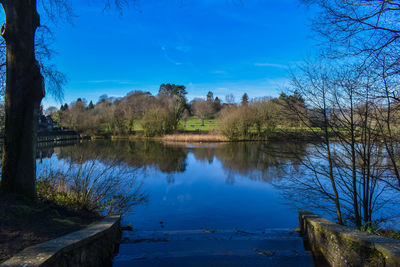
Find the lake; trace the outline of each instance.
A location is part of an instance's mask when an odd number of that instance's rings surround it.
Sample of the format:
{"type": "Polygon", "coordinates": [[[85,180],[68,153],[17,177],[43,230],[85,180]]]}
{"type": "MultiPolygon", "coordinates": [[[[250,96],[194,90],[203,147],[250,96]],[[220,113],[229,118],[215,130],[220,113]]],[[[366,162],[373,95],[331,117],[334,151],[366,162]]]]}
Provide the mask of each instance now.
{"type": "MultiPolygon", "coordinates": [[[[69,146],[42,148],[38,162],[38,169],[48,166],[60,165],[65,161],[74,161],[94,159],[105,165],[112,160],[118,160],[119,164],[133,171],[137,184],[148,198],[145,202],[132,208],[123,218],[123,225],[132,224],[133,231],[124,233],[124,238],[127,242],[121,244],[120,253],[115,259],[115,266],[125,266],[128,259],[142,259],[140,255],[136,253],[139,248],[132,245],[142,241],[150,241],[152,249],[160,241],[166,241],[159,238],[167,233],[180,233],[187,239],[196,240],[195,233],[265,233],[266,229],[290,231],[298,227],[298,209],[311,207],[306,203],[312,204],[309,199],[301,199],[302,193],[293,183],[291,177],[304,178],[309,175],[301,163],[303,158],[313,154],[313,145],[305,143],[257,143],[247,142],[191,145],[178,143],[111,141],[90,141],[69,146]],[[143,233],[148,234],[144,239],[143,233]]],[[[333,214],[325,209],[311,210],[334,220],[333,214]]],[[[328,208],[331,203],[317,197],[312,202],[319,201],[319,206],[328,208]]],[[[226,234],[222,239],[230,235],[226,234]]]]}

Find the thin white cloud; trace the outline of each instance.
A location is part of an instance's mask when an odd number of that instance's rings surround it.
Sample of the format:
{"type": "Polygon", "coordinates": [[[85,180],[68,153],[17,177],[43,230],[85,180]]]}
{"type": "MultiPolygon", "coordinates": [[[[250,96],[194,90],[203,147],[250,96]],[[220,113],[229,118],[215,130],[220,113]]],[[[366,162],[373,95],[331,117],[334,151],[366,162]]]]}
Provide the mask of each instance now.
{"type": "MultiPolygon", "coordinates": [[[[177,66],[183,65],[183,63],[179,61],[175,60],[169,55],[168,50],[170,51],[170,49],[168,49],[165,45],[161,45],[161,49],[167,61],[177,66]]],[[[181,47],[181,49],[184,49],[184,47],[181,47]]],[[[184,51],[182,50],[181,50],[179,51],[184,51]]]]}
{"type": "Polygon", "coordinates": [[[272,63],[267,62],[263,62],[261,63],[254,63],[254,66],[259,67],[267,67],[283,69],[287,69],[288,67],[287,65],[272,63]]]}
{"type": "Polygon", "coordinates": [[[284,77],[279,77],[272,79],[268,78],[255,80],[244,80],[235,82],[231,81],[229,82],[207,83],[190,83],[187,89],[189,93],[188,97],[190,101],[193,96],[198,96],[203,95],[204,98],[208,91],[212,91],[214,94],[214,96],[218,96],[220,99],[224,100],[227,94],[233,94],[236,100],[241,98],[242,94],[246,92],[250,98],[254,98],[268,96],[277,97],[281,91],[285,90],[290,84],[289,80],[284,77]]]}

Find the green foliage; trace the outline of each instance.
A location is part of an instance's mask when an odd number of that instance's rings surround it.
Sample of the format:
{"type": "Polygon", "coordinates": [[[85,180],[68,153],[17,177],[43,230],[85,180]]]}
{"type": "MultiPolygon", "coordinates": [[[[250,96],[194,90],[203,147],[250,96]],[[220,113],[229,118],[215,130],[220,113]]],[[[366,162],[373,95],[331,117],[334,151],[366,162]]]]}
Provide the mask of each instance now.
{"type": "Polygon", "coordinates": [[[63,111],[67,111],[69,108],[68,104],[66,103],[63,105],[61,105],[60,110],[63,111]]]}
{"type": "Polygon", "coordinates": [[[159,93],[157,93],[161,96],[165,96],[170,97],[175,96],[179,98],[181,102],[186,102],[186,93],[187,95],[186,87],[182,85],[168,84],[161,84],[159,89],[159,93]]]}
{"type": "Polygon", "coordinates": [[[247,106],[249,102],[249,98],[247,93],[244,93],[241,100],[241,105],[243,106],[247,106]]]}
{"type": "Polygon", "coordinates": [[[294,104],[306,105],[305,104],[304,98],[301,95],[297,90],[295,90],[292,95],[288,95],[283,92],[280,94],[279,99],[280,100],[294,104]]]}
{"type": "Polygon", "coordinates": [[[208,132],[216,130],[217,126],[217,120],[213,119],[204,120],[204,125],[202,124],[202,120],[196,116],[192,116],[186,120],[186,122],[181,121],[179,124],[177,129],[181,131],[190,132],[208,132]]]}
{"type": "Polygon", "coordinates": [[[279,98],[270,100],[276,104],[276,110],[279,115],[278,115],[281,126],[292,127],[303,127],[304,123],[308,123],[308,119],[304,118],[300,119],[298,114],[302,114],[306,115],[309,112],[305,104],[305,101],[301,95],[296,90],[290,95],[288,95],[283,92],[280,94],[279,98]]]}
{"type": "Polygon", "coordinates": [[[92,101],[91,100],[87,108],[90,109],[94,109],[94,105],[92,101]]]}
{"type": "Polygon", "coordinates": [[[213,92],[209,91],[206,96],[206,100],[211,102],[214,101],[214,96],[213,92]]]}
{"type": "Polygon", "coordinates": [[[182,85],[168,84],[161,84],[159,89],[158,98],[159,102],[157,106],[161,106],[167,109],[171,116],[173,116],[174,121],[173,130],[177,127],[180,119],[186,107],[187,100],[186,99],[186,93],[187,95],[186,87],[182,85]]]}
{"type": "Polygon", "coordinates": [[[379,226],[378,222],[372,221],[373,222],[368,222],[362,226],[360,228],[361,231],[364,231],[369,233],[374,234],[378,231],[379,227],[379,226]]]}
{"type": "MultiPolygon", "coordinates": [[[[82,210],[85,205],[82,202],[79,198],[77,194],[74,194],[70,192],[62,191],[58,190],[54,183],[52,182],[51,178],[44,178],[37,181],[37,193],[39,198],[49,200],[61,206],[67,207],[74,210],[82,210]]],[[[92,208],[88,210],[93,210],[92,208]]],[[[89,209],[85,209],[86,211],[89,209]]]]}
{"type": "Polygon", "coordinates": [[[379,226],[382,221],[373,221],[365,223],[362,227],[361,225],[360,229],[362,231],[367,232],[371,234],[377,235],[389,238],[398,239],[400,239],[400,231],[395,229],[383,229],[383,228],[379,226]]]}

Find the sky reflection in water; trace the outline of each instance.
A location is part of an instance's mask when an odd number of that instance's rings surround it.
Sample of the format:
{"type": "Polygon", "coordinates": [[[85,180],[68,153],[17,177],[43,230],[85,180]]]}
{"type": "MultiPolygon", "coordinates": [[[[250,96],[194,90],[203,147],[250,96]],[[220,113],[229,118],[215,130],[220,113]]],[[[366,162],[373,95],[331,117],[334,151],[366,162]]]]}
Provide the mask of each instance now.
{"type": "Polygon", "coordinates": [[[214,229],[235,229],[296,228],[297,218],[295,209],[283,204],[281,197],[272,185],[263,181],[256,181],[248,179],[245,175],[236,174],[228,173],[217,158],[210,163],[198,161],[190,151],[187,158],[187,167],[185,173],[163,174],[156,170],[150,170],[143,178],[145,191],[149,192],[149,200],[147,204],[136,209],[135,214],[127,216],[125,220],[132,223],[135,228],[150,230],[160,227],[159,221],[164,222],[165,230],[214,229]]]}
{"type": "MultiPolygon", "coordinates": [[[[138,182],[143,184],[143,190],[148,196],[148,202],[133,208],[131,213],[124,216],[124,223],[131,223],[134,229],[151,231],[156,230],[184,230],[207,229],[230,230],[238,229],[255,230],[270,228],[298,228],[297,208],[309,208],[298,201],[302,194],[289,186],[284,191],[281,185],[288,185],[288,177],[295,175],[305,182],[309,176],[300,162],[305,155],[312,155],[312,145],[297,143],[234,143],[190,145],[168,144],[157,142],[95,141],[58,148],[42,148],[39,153],[49,159],[38,160],[38,170],[49,165],[53,167],[62,165],[64,161],[78,162],[82,159],[87,160],[95,159],[106,165],[117,160],[119,165],[135,170],[138,182]]],[[[328,206],[318,196],[311,194],[312,199],[305,200],[328,206]]],[[[322,210],[312,210],[326,217],[334,219],[322,210]]],[[[387,208],[376,215],[387,214],[390,209],[387,208]]]]}
{"type": "Polygon", "coordinates": [[[159,230],[163,221],[164,230],[217,229],[238,229],[297,228],[297,213],[295,208],[285,204],[282,196],[270,181],[279,181],[283,176],[282,170],[286,164],[291,164],[291,159],[286,155],[282,153],[282,145],[278,144],[266,146],[258,143],[240,143],[208,145],[168,145],[159,143],[122,142],[97,141],[99,142],[86,142],[82,144],[52,149],[53,148],[42,149],[41,154],[52,158],[42,160],[42,164],[38,163],[38,170],[49,165],[55,167],[63,164],[67,160],[78,162],[80,158],[87,159],[97,158],[105,164],[109,161],[117,158],[128,167],[136,168],[137,177],[138,181],[143,183],[143,191],[148,194],[148,202],[134,208],[132,212],[124,216],[124,223],[131,223],[134,228],[144,230],[159,230]]]}

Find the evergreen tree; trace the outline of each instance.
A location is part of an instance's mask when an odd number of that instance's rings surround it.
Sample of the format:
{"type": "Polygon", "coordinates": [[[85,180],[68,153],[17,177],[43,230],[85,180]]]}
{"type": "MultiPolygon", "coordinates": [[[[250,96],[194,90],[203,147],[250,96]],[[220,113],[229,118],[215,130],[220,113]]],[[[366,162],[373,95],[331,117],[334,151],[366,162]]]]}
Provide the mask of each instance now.
{"type": "Polygon", "coordinates": [[[94,105],[92,101],[91,100],[88,106],[88,109],[94,109],[94,105]]]}
{"type": "Polygon", "coordinates": [[[249,99],[247,93],[244,93],[242,97],[241,105],[243,106],[247,106],[248,105],[248,101],[249,99]]]}
{"type": "Polygon", "coordinates": [[[207,101],[213,102],[214,101],[214,97],[212,92],[210,91],[208,92],[206,98],[207,96],[207,101]]]}
{"type": "Polygon", "coordinates": [[[214,104],[214,108],[216,112],[219,112],[222,108],[221,102],[219,98],[217,97],[216,97],[213,104],[214,104]]]}

